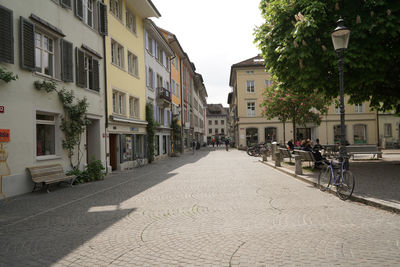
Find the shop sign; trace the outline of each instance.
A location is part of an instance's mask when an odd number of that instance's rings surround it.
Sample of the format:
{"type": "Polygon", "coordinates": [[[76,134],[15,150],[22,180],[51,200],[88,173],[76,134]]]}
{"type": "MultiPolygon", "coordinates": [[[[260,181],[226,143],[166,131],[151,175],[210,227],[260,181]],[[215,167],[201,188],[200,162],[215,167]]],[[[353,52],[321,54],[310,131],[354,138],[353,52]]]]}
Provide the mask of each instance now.
{"type": "Polygon", "coordinates": [[[10,140],[10,130],[8,129],[0,129],[0,142],[9,142],[10,140]]]}
{"type": "Polygon", "coordinates": [[[4,109],[5,110],[4,106],[0,106],[0,113],[4,113],[4,109]]]}

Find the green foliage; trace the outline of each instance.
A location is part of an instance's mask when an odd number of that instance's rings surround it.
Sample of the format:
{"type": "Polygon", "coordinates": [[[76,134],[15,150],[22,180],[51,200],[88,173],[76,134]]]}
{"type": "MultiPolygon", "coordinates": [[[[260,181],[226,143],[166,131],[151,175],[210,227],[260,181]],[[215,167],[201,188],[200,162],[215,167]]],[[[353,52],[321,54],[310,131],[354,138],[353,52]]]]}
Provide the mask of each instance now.
{"type": "Polygon", "coordinates": [[[284,89],[289,88],[306,95],[310,95],[316,90],[331,98],[337,97],[339,93],[339,81],[337,56],[333,48],[330,34],[335,27],[337,21],[341,16],[345,21],[345,25],[351,29],[351,34],[348,49],[345,54],[345,93],[350,96],[350,103],[358,103],[369,100],[373,107],[383,110],[390,110],[400,103],[400,92],[399,88],[400,80],[400,39],[400,5],[397,0],[359,0],[349,1],[327,0],[263,0],[260,4],[261,13],[266,22],[255,30],[255,41],[258,45],[265,60],[267,70],[277,77],[284,89]]]}
{"type": "Polygon", "coordinates": [[[146,119],[148,123],[147,126],[147,158],[149,163],[151,163],[154,159],[154,139],[155,133],[154,128],[155,128],[153,116],[153,108],[151,104],[147,102],[146,107],[146,119]]]}
{"type": "Polygon", "coordinates": [[[321,121],[321,114],[325,114],[331,101],[326,99],[324,96],[315,91],[315,92],[307,96],[297,93],[295,90],[285,89],[278,84],[271,87],[267,87],[264,93],[264,98],[262,104],[260,105],[263,110],[263,116],[270,120],[271,119],[277,118],[282,122],[292,121],[293,125],[293,140],[296,140],[295,131],[296,124],[299,125],[304,125],[309,122],[319,125],[321,121]]]}
{"type": "Polygon", "coordinates": [[[65,114],[62,118],[60,128],[64,133],[64,140],[62,140],[62,145],[65,150],[67,150],[71,168],[78,169],[83,155],[80,149],[81,139],[82,135],[85,131],[86,127],[91,123],[86,117],[88,107],[87,98],[80,99],[76,99],[72,90],[68,91],[64,88],[60,90],[57,90],[57,84],[53,81],[35,81],[34,84],[35,88],[39,90],[44,90],[49,93],[55,91],[58,95],[64,109],[65,114]],[[77,148],[77,161],[75,165],[71,162],[77,148]]]}
{"type": "Polygon", "coordinates": [[[181,127],[178,123],[178,119],[173,117],[171,125],[172,129],[173,141],[174,153],[179,152],[181,148],[180,146],[181,142],[181,127]]]}
{"type": "Polygon", "coordinates": [[[72,169],[72,170],[66,173],[69,175],[76,175],[77,177],[75,181],[75,183],[82,183],[91,182],[99,180],[103,180],[105,175],[104,171],[105,169],[100,160],[93,160],[86,166],[85,170],[81,171],[77,168],[72,169]]]}
{"type": "Polygon", "coordinates": [[[12,72],[8,72],[7,70],[2,68],[1,66],[0,69],[0,80],[2,80],[7,83],[8,83],[14,80],[14,81],[18,79],[18,75],[16,75],[12,72]]]}

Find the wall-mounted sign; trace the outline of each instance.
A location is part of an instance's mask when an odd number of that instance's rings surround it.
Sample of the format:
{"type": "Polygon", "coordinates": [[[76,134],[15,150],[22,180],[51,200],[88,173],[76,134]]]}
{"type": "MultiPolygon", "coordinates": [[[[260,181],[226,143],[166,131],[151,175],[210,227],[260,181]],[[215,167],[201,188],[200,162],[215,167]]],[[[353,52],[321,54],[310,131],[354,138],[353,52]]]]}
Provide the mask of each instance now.
{"type": "Polygon", "coordinates": [[[5,110],[4,106],[0,106],[0,113],[4,113],[4,109],[5,110]]]}
{"type": "Polygon", "coordinates": [[[8,129],[0,129],[0,142],[9,142],[10,140],[10,130],[8,129]]]}

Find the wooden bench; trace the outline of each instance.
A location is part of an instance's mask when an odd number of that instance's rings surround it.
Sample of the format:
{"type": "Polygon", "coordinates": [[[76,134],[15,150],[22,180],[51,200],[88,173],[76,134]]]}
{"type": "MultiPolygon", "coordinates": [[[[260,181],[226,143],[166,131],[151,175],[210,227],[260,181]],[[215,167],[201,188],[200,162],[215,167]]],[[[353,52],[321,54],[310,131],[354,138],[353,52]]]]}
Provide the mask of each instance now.
{"type": "Polygon", "coordinates": [[[279,148],[280,153],[282,157],[282,159],[287,158],[291,159],[290,160],[290,163],[292,158],[291,151],[285,148],[279,148]]]}
{"type": "Polygon", "coordinates": [[[312,152],[308,151],[300,150],[294,150],[294,153],[298,155],[300,155],[300,159],[303,161],[308,161],[310,166],[313,169],[319,165],[317,164],[324,164],[324,160],[317,161],[314,156],[312,152]],[[312,166],[311,164],[312,162],[312,166]]]}
{"type": "Polygon", "coordinates": [[[351,146],[346,146],[346,151],[348,155],[354,158],[354,155],[359,154],[372,154],[374,158],[377,154],[377,158],[382,156],[382,152],[378,149],[377,145],[349,145],[351,146]]]}
{"type": "Polygon", "coordinates": [[[54,164],[50,165],[46,165],[42,166],[30,167],[26,168],[29,170],[31,176],[34,183],[34,187],[32,191],[33,192],[34,192],[36,188],[40,183],[42,186],[46,186],[47,192],[49,192],[48,186],[51,184],[57,183],[70,180],[69,181],[70,185],[72,186],[72,184],[76,178],[76,176],[74,175],[66,175],[61,164],[54,164]]]}

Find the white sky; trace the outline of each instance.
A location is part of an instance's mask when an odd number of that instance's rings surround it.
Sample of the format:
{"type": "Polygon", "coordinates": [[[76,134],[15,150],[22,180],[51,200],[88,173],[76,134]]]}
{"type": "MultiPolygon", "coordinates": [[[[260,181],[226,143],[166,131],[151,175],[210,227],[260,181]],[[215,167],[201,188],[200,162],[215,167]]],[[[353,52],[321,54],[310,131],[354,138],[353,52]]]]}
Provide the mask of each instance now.
{"type": "Polygon", "coordinates": [[[254,38],[253,34],[255,26],[259,26],[263,22],[259,8],[260,0],[151,0],[162,15],[159,19],[152,18],[155,23],[160,27],[173,33],[176,35],[182,47],[196,67],[196,72],[201,74],[208,94],[207,103],[220,103],[228,107],[227,100],[228,93],[232,90],[229,86],[229,78],[231,65],[255,56],[259,53],[257,48],[253,42],[254,38]]]}

